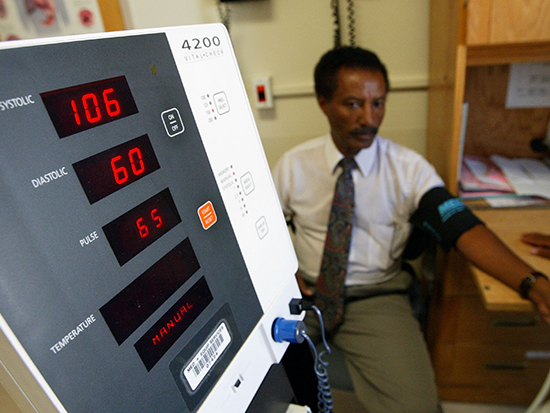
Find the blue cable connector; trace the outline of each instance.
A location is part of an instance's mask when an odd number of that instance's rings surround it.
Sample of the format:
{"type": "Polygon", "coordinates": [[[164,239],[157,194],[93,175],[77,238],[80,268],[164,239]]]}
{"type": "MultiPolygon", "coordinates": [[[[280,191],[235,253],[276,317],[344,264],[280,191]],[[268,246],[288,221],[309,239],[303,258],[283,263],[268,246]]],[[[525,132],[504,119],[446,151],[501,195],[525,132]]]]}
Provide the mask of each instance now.
{"type": "Polygon", "coordinates": [[[304,340],[303,336],[306,332],[306,327],[303,321],[297,320],[289,320],[282,318],[277,318],[274,322],[272,329],[272,334],[275,341],[280,342],[287,342],[301,344],[304,340]]]}

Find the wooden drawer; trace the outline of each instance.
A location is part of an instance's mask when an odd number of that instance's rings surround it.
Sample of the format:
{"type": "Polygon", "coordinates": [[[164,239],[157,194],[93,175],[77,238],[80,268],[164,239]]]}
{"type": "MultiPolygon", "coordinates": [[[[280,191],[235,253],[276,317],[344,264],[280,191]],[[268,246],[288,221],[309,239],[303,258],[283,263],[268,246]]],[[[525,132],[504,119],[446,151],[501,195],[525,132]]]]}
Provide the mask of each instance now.
{"type": "Polygon", "coordinates": [[[502,312],[486,311],[479,291],[475,285],[468,265],[460,254],[452,253],[446,257],[447,261],[443,268],[444,273],[443,286],[435,298],[430,321],[428,338],[440,397],[444,400],[487,403],[530,404],[540,389],[550,369],[550,326],[534,312],[502,312]]]}
{"type": "Polygon", "coordinates": [[[501,344],[505,343],[516,346],[524,345],[526,349],[535,347],[540,350],[550,350],[550,326],[535,312],[507,312],[488,311],[484,306],[480,292],[474,281],[470,266],[460,253],[453,251],[446,256],[446,261],[442,268],[444,276],[442,289],[435,295],[434,307],[430,312],[430,327],[434,336],[432,342],[480,344],[501,344]]]}
{"type": "Polygon", "coordinates": [[[484,307],[479,296],[448,296],[444,301],[440,303],[435,311],[440,312],[441,316],[437,320],[431,319],[430,323],[438,321],[437,336],[433,338],[433,342],[479,344],[501,344],[505,343],[516,346],[522,346],[528,349],[546,350],[550,351],[550,326],[535,313],[521,312],[517,313],[507,312],[488,312],[484,307]]]}
{"type": "Polygon", "coordinates": [[[459,343],[494,345],[505,344],[511,346],[520,347],[526,350],[543,350],[550,351],[550,326],[534,312],[489,312],[484,307],[480,296],[461,296],[457,303],[459,307],[457,311],[458,317],[454,339],[459,343]]]}
{"type": "Polygon", "coordinates": [[[437,347],[435,357],[436,379],[442,400],[467,400],[473,402],[517,404],[530,404],[540,389],[550,368],[550,359],[527,358],[525,349],[511,346],[506,344],[486,346],[462,344],[442,344],[437,347]]]}

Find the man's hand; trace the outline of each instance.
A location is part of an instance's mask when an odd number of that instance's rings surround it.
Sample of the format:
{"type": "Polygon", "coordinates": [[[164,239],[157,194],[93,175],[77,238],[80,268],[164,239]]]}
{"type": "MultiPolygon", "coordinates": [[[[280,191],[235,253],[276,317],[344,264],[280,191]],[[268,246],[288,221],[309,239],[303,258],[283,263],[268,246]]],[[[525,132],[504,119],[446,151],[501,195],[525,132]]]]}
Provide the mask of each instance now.
{"type": "Polygon", "coordinates": [[[310,297],[314,295],[314,291],[309,287],[303,279],[299,270],[296,274],[296,280],[297,278],[298,285],[303,296],[308,297],[310,297]]]}
{"type": "Polygon", "coordinates": [[[530,254],[548,258],[550,258],[550,235],[546,235],[541,233],[534,232],[536,233],[523,233],[521,240],[526,243],[533,246],[530,254]]]}

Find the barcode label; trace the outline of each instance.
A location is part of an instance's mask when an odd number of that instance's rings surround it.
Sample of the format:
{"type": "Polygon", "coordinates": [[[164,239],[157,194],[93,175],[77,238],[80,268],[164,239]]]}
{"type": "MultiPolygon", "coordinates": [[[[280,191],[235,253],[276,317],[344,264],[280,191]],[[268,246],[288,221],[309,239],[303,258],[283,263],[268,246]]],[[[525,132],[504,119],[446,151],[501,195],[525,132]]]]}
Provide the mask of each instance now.
{"type": "Polygon", "coordinates": [[[204,345],[186,367],[184,368],[183,373],[192,391],[196,389],[221,355],[231,342],[231,337],[225,323],[221,323],[220,325],[208,339],[204,345]]]}

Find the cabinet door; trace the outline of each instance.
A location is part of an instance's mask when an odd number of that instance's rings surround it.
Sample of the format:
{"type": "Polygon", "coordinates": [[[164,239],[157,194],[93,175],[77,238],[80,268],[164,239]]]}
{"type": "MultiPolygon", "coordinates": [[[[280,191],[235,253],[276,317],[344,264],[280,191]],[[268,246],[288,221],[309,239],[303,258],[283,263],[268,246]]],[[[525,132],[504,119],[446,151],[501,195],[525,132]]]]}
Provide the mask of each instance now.
{"type": "Polygon", "coordinates": [[[550,40],[550,2],[546,0],[469,0],[468,5],[467,30],[467,45],[495,44],[546,41],[550,40]]]}

